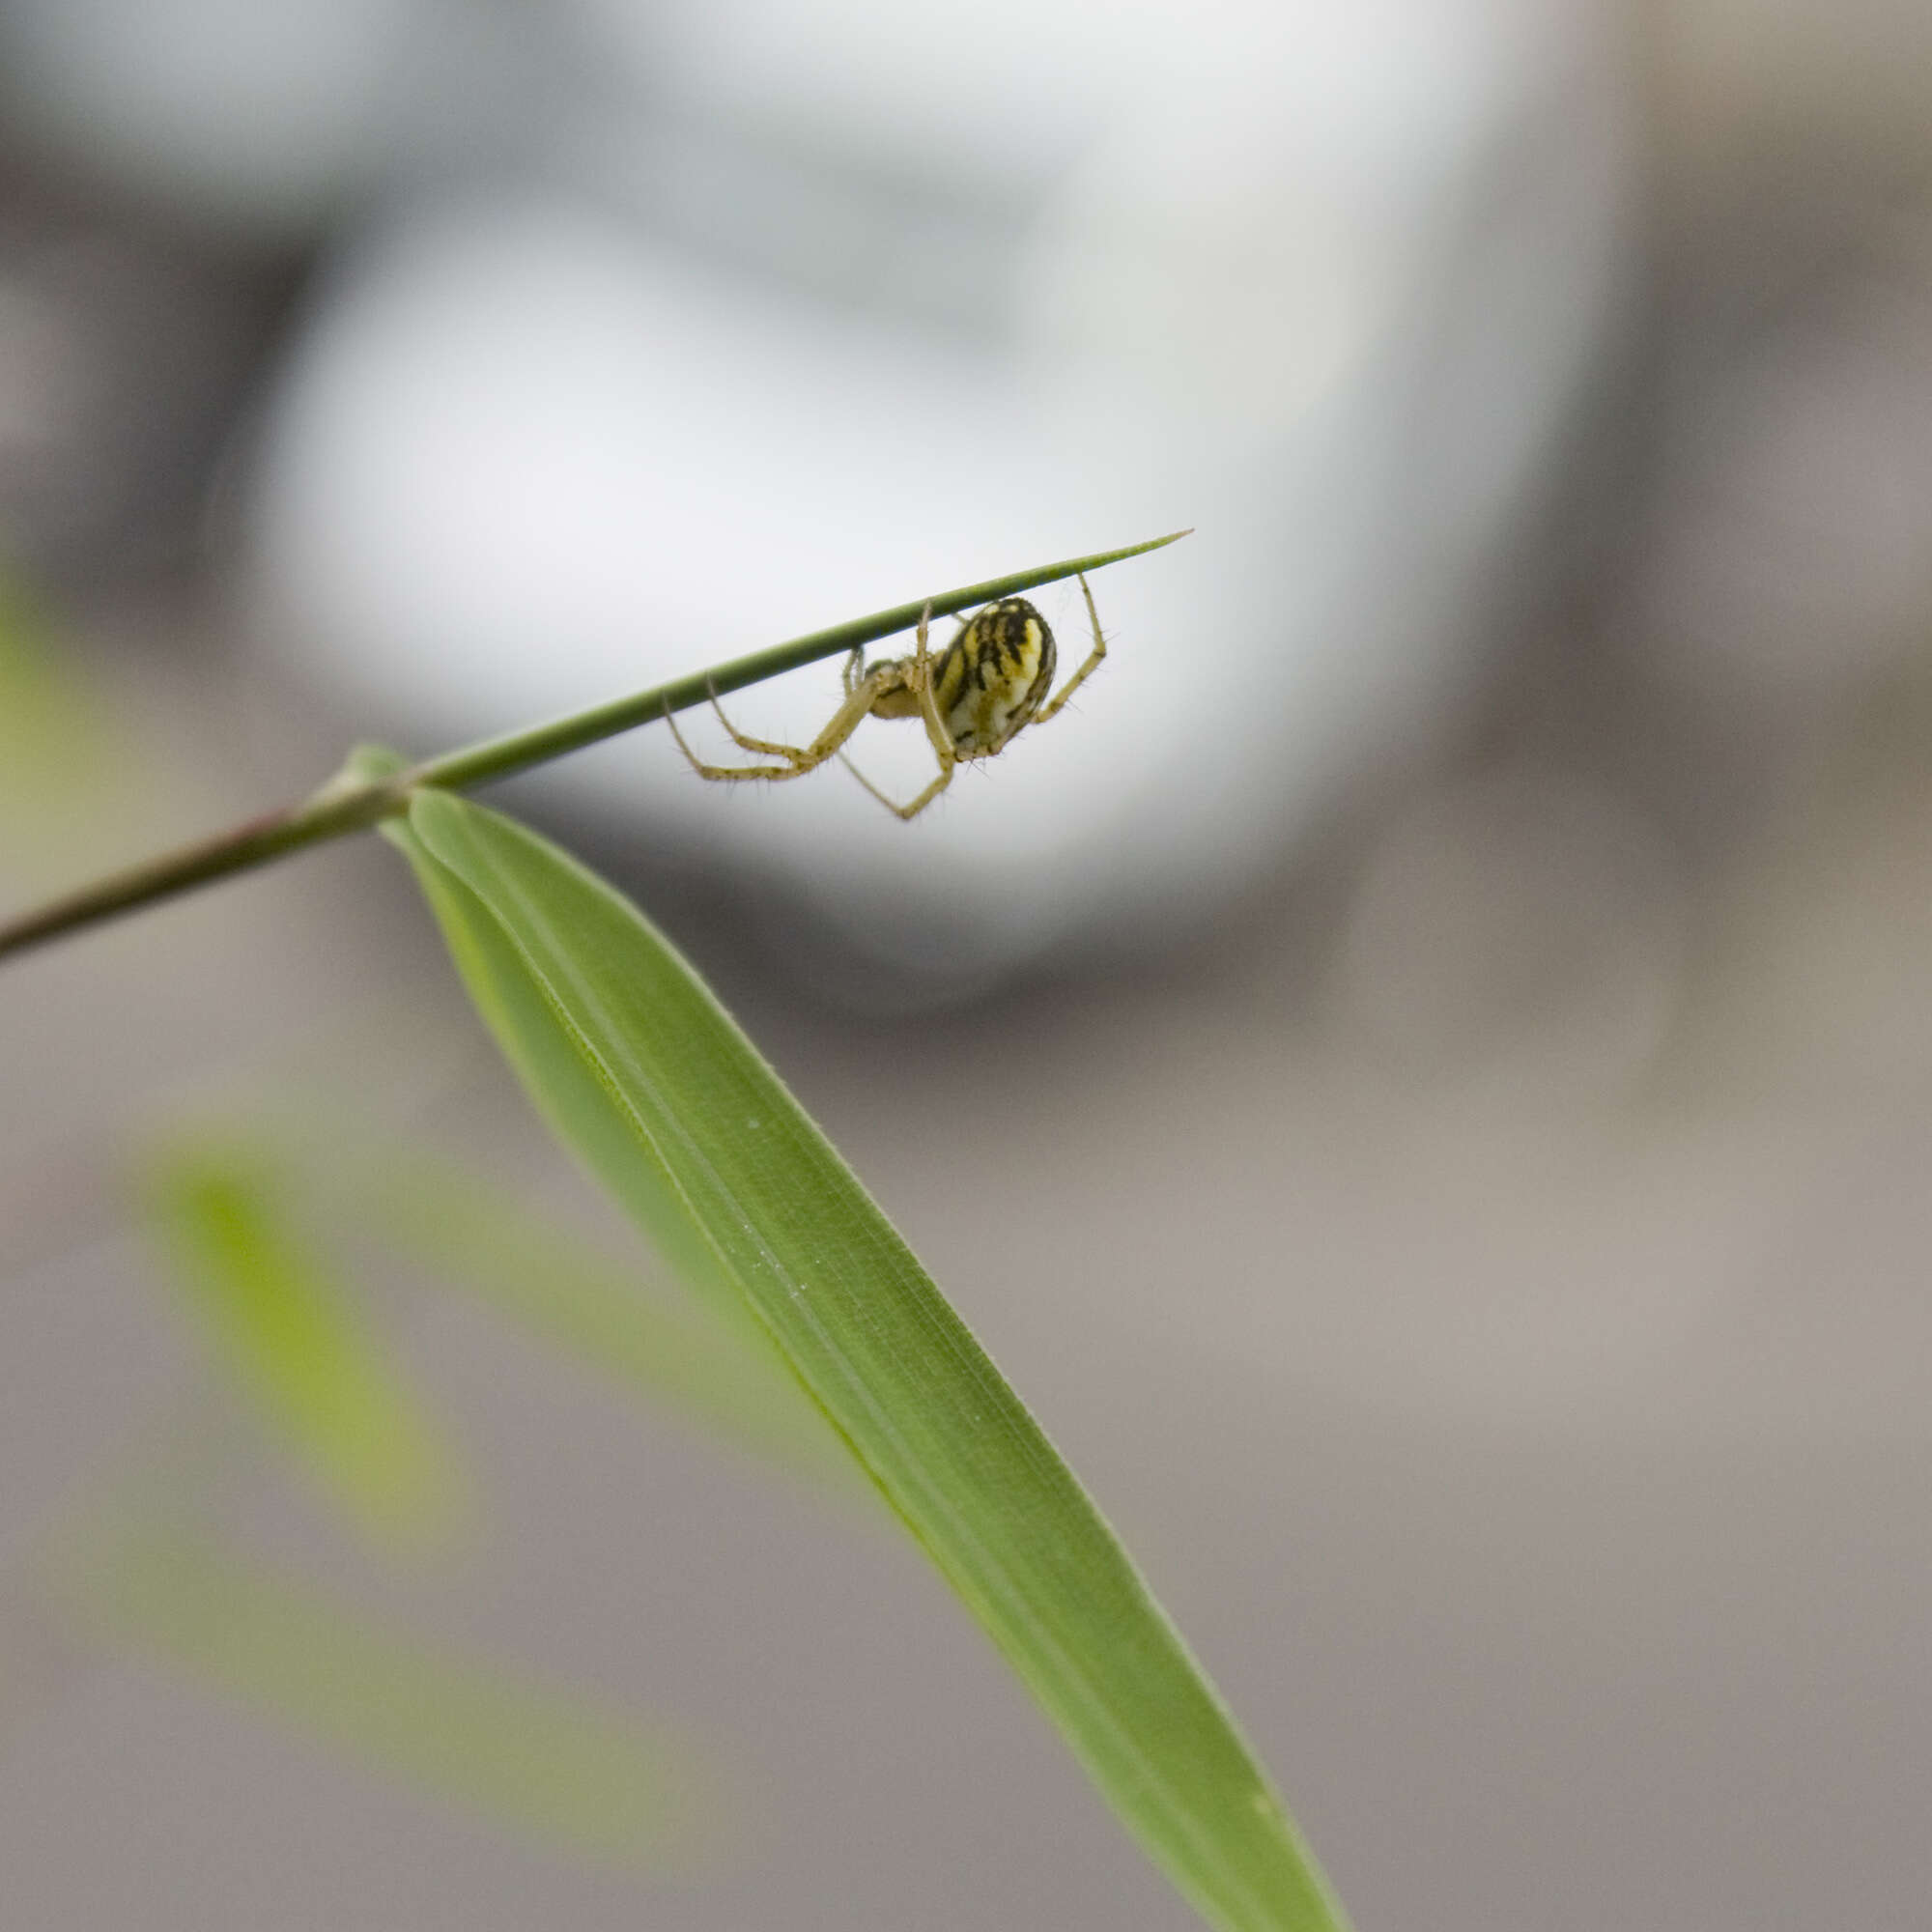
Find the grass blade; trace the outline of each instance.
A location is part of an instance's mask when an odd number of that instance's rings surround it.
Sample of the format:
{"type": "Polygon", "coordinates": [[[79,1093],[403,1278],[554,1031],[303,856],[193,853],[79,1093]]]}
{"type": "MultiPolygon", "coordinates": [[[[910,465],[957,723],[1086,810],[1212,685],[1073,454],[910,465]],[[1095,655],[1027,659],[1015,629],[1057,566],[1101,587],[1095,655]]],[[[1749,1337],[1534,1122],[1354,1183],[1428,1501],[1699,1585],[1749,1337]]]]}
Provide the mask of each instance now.
{"type": "Polygon", "coordinates": [[[476,1000],[541,1107],[601,1174],[627,1167],[649,1179],[632,1195],[665,1204],[711,1251],[710,1280],[735,1285],[866,1469],[1073,1747],[1105,1798],[1203,1916],[1227,1932],[1334,1932],[1346,1922],[1299,1835],[1216,1693],[1065,1463],[864,1189],[704,986],[630,904],[566,854],[510,821],[445,793],[419,792],[402,834],[476,1000]]]}

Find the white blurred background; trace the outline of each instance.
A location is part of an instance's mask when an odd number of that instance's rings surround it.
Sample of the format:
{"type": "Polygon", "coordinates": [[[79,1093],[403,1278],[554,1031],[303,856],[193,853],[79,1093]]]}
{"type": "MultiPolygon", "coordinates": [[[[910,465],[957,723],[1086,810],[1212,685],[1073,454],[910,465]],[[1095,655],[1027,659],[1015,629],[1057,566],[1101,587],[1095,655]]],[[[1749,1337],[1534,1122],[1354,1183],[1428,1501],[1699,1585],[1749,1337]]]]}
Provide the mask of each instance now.
{"type": "MultiPolygon", "coordinates": [[[[1896,6],[1432,0],[1360,6],[645,4],[645,0],[10,0],[0,26],[0,546],[45,659],[92,721],[70,741],[16,697],[0,874],[12,900],[308,788],[357,736],[440,750],[927,591],[1192,525],[1187,542],[1094,581],[1113,653],[1075,706],[902,827],[834,767],[791,786],[705,786],[655,729],[570,759],[507,798],[633,888],[718,980],[1112,1511],[1271,1763],[1363,1927],[1727,1928],[1921,1918],[1932,1747],[1926,1174],[1932,1104],[1932,16],[1896,6]],[[992,1230],[974,1204],[1019,1164],[1034,1186],[992,1230]]],[[[1186,1922],[910,1555],[821,1522],[619,1406],[580,1403],[478,1323],[396,1296],[402,1345],[472,1434],[498,1532],[470,1571],[408,1585],[415,1614],[714,1733],[755,1795],[743,1851],[675,1889],[525,1847],[130,1663],[52,1680],[0,1740],[0,1839],[21,1924],[1168,1926],[1186,1922]]],[[[0,1528],[23,1548],[130,1412],[170,1400],[189,1358],[109,1208],[55,1184],[195,1094],[264,1087],[383,1011],[412,1043],[334,1070],[587,1215],[463,1022],[406,884],[376,849],[336,852],[9,967],[0,1015],[0,1195],[17,1320],[0,1377],[0,1528]]],[[[740,698],[749,729],[809,737],[838,701],[832,665],[740,698]]],[[[324,1565],[328,1534],[265,1476],[247,1522],[324,1565]]],[[[917,731],[868,724],[853,753],[901,796],[923,781],[917,731]]],[[[1042,596],[1070,668],[1085,621],[1071,587],[1042,596]]]]}

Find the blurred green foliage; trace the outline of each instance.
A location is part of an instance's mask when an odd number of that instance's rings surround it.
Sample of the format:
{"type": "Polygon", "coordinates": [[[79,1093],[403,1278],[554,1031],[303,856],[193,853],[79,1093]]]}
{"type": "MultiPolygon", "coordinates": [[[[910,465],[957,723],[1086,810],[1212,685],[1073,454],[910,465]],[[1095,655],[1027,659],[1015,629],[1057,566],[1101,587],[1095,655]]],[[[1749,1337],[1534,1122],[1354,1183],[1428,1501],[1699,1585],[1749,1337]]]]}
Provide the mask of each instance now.
{"type": "Polygon", "coordinates": [[[461,1504],[455,1458],[326,1258],[301,1236],[272,1167],[238,1145],[180,1144],[153,1161],[146,1187],[150,1212],[174,1277],[204,1324],[228,1372],[327,1495],[375,1540],[407,1548],[451,1535],[461,1504]]]}
{"type": "Polygon", "coordinates": [[[225,1553],[203,1534],[141,1514],[128,1520],[111,1508],[70,1527],[44,1575],[70,1629],[107,1649],[155,1658],[203,1684],[440,1797],[470,1806],[527,1835],[599,1860],[632,1865],[686,1865],[704,1855],[724,1817],[717,1776],[687,1739],[650,1735],[583,1693],[538,1684],[500,1661],[463,1656],[381,1627],[347,1603],[261,1566],[225,1553]]]}

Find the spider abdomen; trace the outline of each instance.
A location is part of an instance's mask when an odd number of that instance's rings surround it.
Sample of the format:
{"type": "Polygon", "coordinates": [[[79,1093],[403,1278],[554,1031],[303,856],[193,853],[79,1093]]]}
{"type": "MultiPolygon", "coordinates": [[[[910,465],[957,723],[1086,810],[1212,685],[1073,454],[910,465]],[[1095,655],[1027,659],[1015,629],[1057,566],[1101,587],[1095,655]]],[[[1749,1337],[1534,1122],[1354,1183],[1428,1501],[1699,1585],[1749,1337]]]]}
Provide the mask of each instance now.
{"type": "Polygon", "coordinates": [[[1037,609],[1024,598],[1009,598],[986,606],[960,631],[938,661],[934,681],[934,698],[960,758],[985,757],[997,752],[1034,716],[1051,686],[1056,669],[1056,649],[1051,630],[1037,609]]]}

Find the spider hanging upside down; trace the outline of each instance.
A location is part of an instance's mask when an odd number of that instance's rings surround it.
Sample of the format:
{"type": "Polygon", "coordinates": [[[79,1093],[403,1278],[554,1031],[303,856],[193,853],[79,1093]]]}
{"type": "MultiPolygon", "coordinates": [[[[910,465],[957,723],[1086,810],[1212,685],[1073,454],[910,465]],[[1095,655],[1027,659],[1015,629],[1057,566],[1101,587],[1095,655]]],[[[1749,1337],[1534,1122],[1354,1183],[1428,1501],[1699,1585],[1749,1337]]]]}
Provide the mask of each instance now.
{"type": "Polygon", "coordinates": [[[725,719],[714,693],[711,703],[726,732],[742,750],[782,762],[734,767],[708,765],[695,755],[667,708],[665,718],[686,757],[702,777],[716,781],[788,780],[806,775],[837,753],[862,784],[899,817],[910,820],[946,789],[958,763],[996,755],[1027,724],[1040,724],[1056,715],[1105,658],[1106,648],[1091,591],[1080,576],[1094,639],[1093,651],[1057,696],[1046,701],[1058,661],[1051,629],[1033,604],[1020,597],[1004,598],[980,608],[935,657],[928,648],[929,603],[921,616],[914,655],[865,668],[863,644],[854,649],[843,668],[844,701],[810,745],[801,748],[753,738],[739,731],[725,719]],[[939,766],[938,776],[910,804],[900,805],[884,795],[846,758],[842,748],[866,717],[922,719],[939,766]]]}

